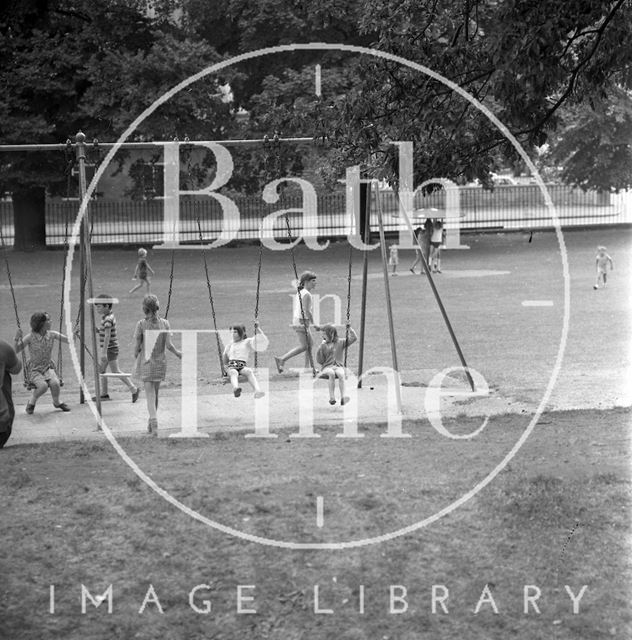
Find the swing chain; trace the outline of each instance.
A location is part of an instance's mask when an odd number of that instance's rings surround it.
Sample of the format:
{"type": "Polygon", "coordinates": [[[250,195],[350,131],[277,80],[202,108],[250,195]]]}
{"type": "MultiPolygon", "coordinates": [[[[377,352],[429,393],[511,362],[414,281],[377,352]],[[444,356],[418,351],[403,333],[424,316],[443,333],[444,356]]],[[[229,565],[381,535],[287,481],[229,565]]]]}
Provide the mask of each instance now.
{"type": "Polygon", "coordinates": [[[167,302],[165,311],[164,318],[167,319],[170,307],[172,294],[173,282],[174,277],[175,255],[175,250],[172,249],[171,254],[171,263],[169,281],[169,286],[167,302]]]}
{"type": "Polygon", "coordinates": [[[224,367],[222,355],[221,341],[217,329],[217,324],[211,284],[209,275],[205,249],[203,243],[203,238],[200,221],[198,216],[197,221],[200,242],[202,245],[202,252],[207,286],[209,297],[209,302],[211,307],[213,323],[215,333],[221,372],[224,378],[227,374],[224,367]]]}
{"type": "MultiPolygon", "coordinates": [[[[262,268],[262,250],[263,246],[260,240],[259,247],[258,265],[257,274],[257,278],[256,295],[254,317],[254,325],[255,339],[256,337],[256,331],[258,323],[260,296],[261,266],[262,268]]],[[[257,370],[258,362],[258,352],[255,348],[254,355],[254,366],[257,370]]]]}
{"type": "Polygon", "coordinates": [[[353,248],[350,244],[349,249],[348,274],[347,299],[346,317],[345,334],[344,363],[345,370],[347,366],[347,359],[349,335],[350,323],[351,292],[352,266],[353,252],[353,248]]]}

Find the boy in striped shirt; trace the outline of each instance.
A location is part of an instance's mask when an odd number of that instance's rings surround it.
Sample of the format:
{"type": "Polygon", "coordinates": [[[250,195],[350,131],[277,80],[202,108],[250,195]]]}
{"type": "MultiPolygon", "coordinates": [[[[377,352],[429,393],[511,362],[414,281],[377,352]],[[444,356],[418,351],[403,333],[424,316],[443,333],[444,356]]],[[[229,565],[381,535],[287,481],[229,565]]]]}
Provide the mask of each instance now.
{"type": "MultiPolygon", "coordinates": [[[[122,374],[118,364],[119,346],[118,342],[115,316],[112,312],[112,299],[109,295],[103,294],[97,295],[97,300],[103,300],[103,302],[95,302],[95,307],[97,311],[101,316],[99,325],[96,329],[99,337],[99,368],[101,373],[105,373],[109,367],[112,372],[118,374],[122,374]]],[[[123,374],[120,379],[130,390],[132,394],[132,402],[135,403],[139,396],[139,389],[131,382],[129,378],[123,374]]],[[[100,400],[109,400],[110,398],[108,391],[108,381],[107,377],[102,377],[101,393],[100,400]]]]}

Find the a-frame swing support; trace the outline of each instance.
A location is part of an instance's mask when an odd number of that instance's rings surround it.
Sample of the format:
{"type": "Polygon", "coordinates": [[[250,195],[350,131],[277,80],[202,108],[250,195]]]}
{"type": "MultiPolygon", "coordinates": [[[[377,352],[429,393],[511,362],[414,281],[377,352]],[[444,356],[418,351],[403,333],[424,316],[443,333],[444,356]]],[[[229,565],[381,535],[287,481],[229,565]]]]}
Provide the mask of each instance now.
{"type": "MultiPolygon", "coordinates": [[[[392,304],[389,282],[383,219],[379,190],[376,182],[368,179],[360,182],[360,219],[362,241],[368,245],[370,237],[370,207],[372,186],[375,182],[378,225],[388,321],[392,365],[397,377],[396,394],[397,411],[402,412],[400,387],[392,304]]],[[[471,389],[475,392],[475,385],[457,338],[452,326],[424,255],[418,238],[415,238],[421,254],[421,260],[423,268],[440,311],[449,333],[471,389]]],[[[358,376],[358,387],[362,386],[361,376],[363,371],[364,355],[368,268],[368,252],[364,251],[363,260],[361,306],[358,376]]],[[[411,236],[415,237],[413,226],[408,213],[402,204],[400,208],[411,236]]]]}

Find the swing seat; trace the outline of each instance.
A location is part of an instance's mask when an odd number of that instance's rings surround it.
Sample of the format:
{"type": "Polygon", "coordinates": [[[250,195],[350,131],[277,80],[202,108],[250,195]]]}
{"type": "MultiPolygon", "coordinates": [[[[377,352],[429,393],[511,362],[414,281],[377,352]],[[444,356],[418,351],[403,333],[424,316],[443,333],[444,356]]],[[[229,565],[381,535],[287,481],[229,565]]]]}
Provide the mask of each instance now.
{"type": "Polygon", "coordinates": [[[101,378],[111,378],[118,379],[131,378],[133,374],[129,373],[125,373],[121,372],[120,373],[110,372],[105,372],[107,373],[103,373],[99,374],[101,378]]]}

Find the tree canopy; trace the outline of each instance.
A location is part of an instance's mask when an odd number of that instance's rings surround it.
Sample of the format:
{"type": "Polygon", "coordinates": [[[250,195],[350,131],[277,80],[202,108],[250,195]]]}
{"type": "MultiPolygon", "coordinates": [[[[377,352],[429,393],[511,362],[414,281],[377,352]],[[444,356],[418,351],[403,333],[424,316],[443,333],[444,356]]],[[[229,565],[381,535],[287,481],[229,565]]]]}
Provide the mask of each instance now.
{"type": "MultiPolygon", "coordinates": [[[[587,188],[626,188],[632,186],[630,155],[632,68],[632,49],[620,44],[632,41],[632,6],[623,0],[426,0],[323,0],[315,4],[290,0],[219,0],[211,3],[199,0],[27,0],[5,6],[0,17],[0,80],[5,89],[0,106],[0,139],[1,143],[62,142],[81,128],[91,137],[114,140],[139,113],[172,86],[210,64],[248,50],[294,42],[341,42],[368,46],[420,63],[454,82],[487,106],[532,154],[547,142],[547,159],[562,166],[563,180],[587,188]]],[[[327,138],[322,172],[339,177],[345,166],[359,163],[395,181],[397,160],[391,140],[412,140],[415,145],[415,182],[440,175],[462,181],[476,178],[488,185],[490,172],[504,164],[517,162],[514,149],[484,115],[443,83],[404,66],[378,58],[334,52],[307,51],[253,59],[189,87],[157,111],[136,133],[144,138],[228,138],[236,134],[260,137],[263,133],[327,138]],[[322,97],[313,92],[313,66],[317,61],[323,68],[322,97]],[[246,107],[251,115],[246,133],[233,117],[238,107],[246,107]],[[232,104],[222,100],[217,89],[228,81],[235,97],[232,104]]],[[[0,158],[0,189],[15,191],[46,187],[53,193],[64,188],[59,158],[21,154],[0,158]]],[[[265,160],[251,157],[250,170],[265,160]]],[[[253,188],[243,175],[240,188],[253,188]]],[[[291,167],[296,159],[289,158],[284,166],[291,167]]]]}

